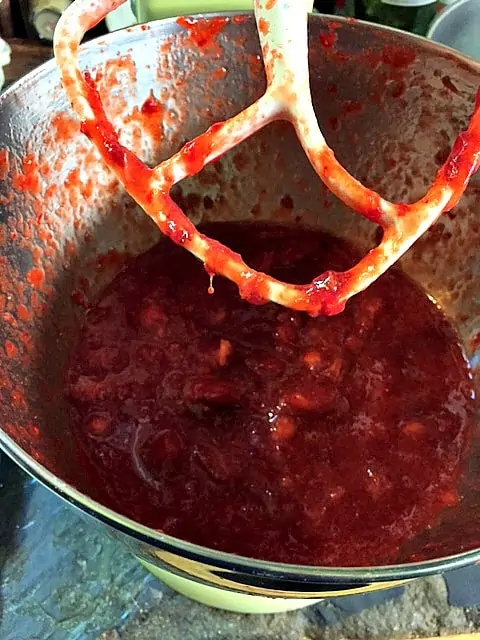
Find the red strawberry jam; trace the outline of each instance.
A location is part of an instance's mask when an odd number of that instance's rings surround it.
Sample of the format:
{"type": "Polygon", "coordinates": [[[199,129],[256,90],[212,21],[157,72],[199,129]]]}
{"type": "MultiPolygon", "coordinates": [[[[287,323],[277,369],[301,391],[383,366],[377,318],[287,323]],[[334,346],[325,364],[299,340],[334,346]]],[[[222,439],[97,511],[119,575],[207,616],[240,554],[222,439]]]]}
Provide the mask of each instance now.
{"type": "MultiPolygon", "coordinates": [[[[404,543],[437,520],[440,513],[460,500],[456,488],[472,424],[473,394],[469,371],[455,333],[437,306],[410,280],[393,269],[351,302],[340,316],[312,318],[269,303],[258,307],[241,300],[234,285],[220,277],[214,280],[214,295],[208,295],[209,277],[201,263],[181,248],[166,240],[138,258],[114,279],[87,315],[67,373],[67,392],[71,408],[71,428],[106,505],[146,525],[208,547],[267,560],[315,565],[356,566],[395,562],[404,543]]],[[[281,227],[226,224],[209,225],[205,232],[237,251],[254,267],[293,283],[305,283],[324,270],[350,268],[358,257],[346,243],[322,233],[281,227]]]]}

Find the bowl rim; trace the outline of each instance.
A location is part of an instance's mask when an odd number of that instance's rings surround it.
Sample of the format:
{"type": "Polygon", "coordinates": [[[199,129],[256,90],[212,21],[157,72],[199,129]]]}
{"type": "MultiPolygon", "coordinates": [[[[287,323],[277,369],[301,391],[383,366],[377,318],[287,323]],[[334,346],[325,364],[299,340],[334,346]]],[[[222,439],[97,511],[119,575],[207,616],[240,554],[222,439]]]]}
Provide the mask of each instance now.
{"type": "MultiPolygon", "coordinates": [[[[266,561],[212,549],[177,538],[140,524],[93,499],[58,477],[25,451],[0,428],[0,448],[27,473],[62,499],[87,515],[141,542],[170,553],[176,554],[193,561],[230,571],[282,580],[300,580],[307,586],[312,586],[321,581],[323,590],[326,583],[336,584],[345,583],[362,586],[366,582],[377,583],[408,580],[466,566],[480,561],[480,547],[440,558],[417,562],[369,567],[333,567],[317,565],[300,565],[266,561]]],[[[406,41],[417,42],[423,49],[454,59],[480,75],[480,63],[451,48],[426,38],[388,27],[344,17],[318,14],[310,14],[310,20],[345,26],[357,25],[365,29],[387,33],[394,32],[406,41]]],[[[128,32],[130,41],[145,38],[145,27],[141,23],[108,34],[87,42],[80,47],[80,55],[84,55],[96,46],[102,49],[108,45],[113,48],[116,41],[122,41],[128,32]]],[[[0,114],[3,101],[20,86],[35,81],[56,69],[56,61],[52,58],[6,88],[0,95],[0,114]]],[[[159,35],[167,28],[171,34],[182,29],[177,24],[176,17],[148,22],[149,30],[159,35]]],[[[192,19],[207,20],[223,17],[229,19],[240,15],[253,20],[253,11],[233,11],[191,15],[192,19]]],[[[304,597],[309,598],[309,591],[305,590],[304,597]]],[[[460,0],[461,4],[470,0],[460,0]]]]}

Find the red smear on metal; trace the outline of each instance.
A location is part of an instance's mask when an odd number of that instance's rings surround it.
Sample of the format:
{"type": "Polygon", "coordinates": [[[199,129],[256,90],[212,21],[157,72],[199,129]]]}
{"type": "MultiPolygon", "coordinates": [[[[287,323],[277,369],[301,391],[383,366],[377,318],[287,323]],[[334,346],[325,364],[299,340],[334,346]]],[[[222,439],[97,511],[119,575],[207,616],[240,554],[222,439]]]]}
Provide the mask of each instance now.
{"type": "Polygon", "coordinates": [[[27,280],[35,289],[39,289],[42,285],[44,280],[44,271],[38,268],[32,268],[27,274],[27,280]]]}
{"type": "Polygon", "coordinates": [[[4,181],[8,174],[9,170],[9,162],[8,151],[6,150],[0,150],[0,180],[4,181]]]}
{"type": "Polygon", "coordinates": [[[219,68],[213,72],[211,76],[213,80],[221,80],[225,78],[227,74],[228,73],[226,68],[225,67],[221,67],[219,68]]]}
{"type": "Polygon", "coordinates": [[[228,18],[218,17],[207,20],[209,21],[198,20],[186,17],[179,17],[177,20],[177,24],[188,31],[188,39],[196,48],[204,48],[216,43],[216,39],[228,22],[228,18]]]}
{"type": "Polygon", "coordinates": [[[399,69],[404,69],[410,66],[416,60],[416,55],[413,50],[407,48],[390,45],[385,45],[381,55],[382,62],[392,67],[399,69]]]}
{"type": "Polygon", "coordinates": [[[267,36],[270,30],[269,22],[263,18],[260,18],[258,25],[259,30],[262,35],[267,36]]]}
{"type": "Polygon", "coordinates": [[[40,190],[39,168],[37,163],[33,154],[27,154],[27,156],[21,160],[21,170],[12,174],[12,187],[16,190],[25,192],[36,196],[40,190]]]}
{"type": "Polygon", "coordinates": [[[331,31],[327,31],[320,34],[319,39],[324,48],[330,48],[334,46],[337,40],[337,35],[335,32],[331,31]]]}
{"type": "Polygon", "coordinates": [[[346,100],[342,105],[342,110],[344,115],[354,114],[358,114],[362,111],[364,107],[362,103],[358,101],[354,100],[346,100]]]}
{"type": "Polygon", "coordinates": [[[4,346],[5,353],[7,357],[11,359],[16,358],[18,354],[18,350],[14,343],[9,340],[6,340],[4,346]]]}

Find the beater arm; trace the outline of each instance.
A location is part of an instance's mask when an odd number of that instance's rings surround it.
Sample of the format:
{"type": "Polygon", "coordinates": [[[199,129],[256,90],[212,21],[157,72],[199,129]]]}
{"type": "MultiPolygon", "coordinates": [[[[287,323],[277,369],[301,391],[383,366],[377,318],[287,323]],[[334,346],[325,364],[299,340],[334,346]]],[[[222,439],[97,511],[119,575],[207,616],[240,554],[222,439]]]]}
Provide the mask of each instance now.
{"type": "Polygon", "coordinates": [[[78,65],[78,48],[85,32],[126,0],[76,0],[62,15],[55,32],[54,49],[64,88],[73,108],[82,122],[82,130],[96,146],[106,164],[112,169],[127,191],[155,222],[163,233],[192,253],[203,262],[208,273],[222,275],[236,283],[243,298],[253,303],[273,302],[314,315],[330,315],[342,311],[348,299],[366,288],[402,256],[409,248],[442,214],[455,206],[463,194],[470,178],[480,165],[480,102],[477,97],[475,110],[467,130],[459,135],[447,160],[438,172],[433,185],[424,197],[412,204],[393,204],[362,185],[339,164],[320,131],[311,100],[309,81],[307,23],[309,1],[302,0],[255,0],[255,14],[267,78],[267,90],[259,100],[230,120],[212,125],[206,132],[185,145],[180,151],[153,169],[149,168],[119,142],[118,135],[107,118],[93,81],[88,73],[82,74],[78,65]],[[208,164],[268,124],[279,119],[290,121],[312,165],[326,186],[347,205],[383,228],[383,240],[347,272],[325,272],[306,285],[287,284],[249,267],[240,256],[221,244],[200,233],[170,197],[169,192],[174,184],[201,171],[208,164]]]}

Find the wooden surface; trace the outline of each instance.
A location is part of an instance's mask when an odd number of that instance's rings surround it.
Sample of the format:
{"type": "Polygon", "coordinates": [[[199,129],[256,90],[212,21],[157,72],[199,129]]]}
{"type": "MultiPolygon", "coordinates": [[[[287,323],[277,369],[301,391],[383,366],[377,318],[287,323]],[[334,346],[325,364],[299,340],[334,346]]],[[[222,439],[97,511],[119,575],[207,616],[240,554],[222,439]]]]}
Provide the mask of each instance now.
{"type": "Polygon", "coordinates": [[[12,50],[11,64],[4,68],[6,84],[10,84],[29,72],[53,56],[51,47],[26,41],[13,39],[15,40],[7,40],[12,50]]]}

